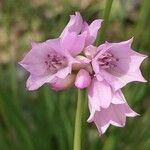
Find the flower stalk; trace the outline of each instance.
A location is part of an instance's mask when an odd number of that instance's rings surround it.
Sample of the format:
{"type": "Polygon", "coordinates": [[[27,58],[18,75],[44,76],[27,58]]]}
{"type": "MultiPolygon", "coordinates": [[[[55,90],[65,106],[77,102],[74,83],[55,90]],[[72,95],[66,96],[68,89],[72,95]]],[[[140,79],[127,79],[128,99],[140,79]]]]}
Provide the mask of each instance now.
{"type": "Polygon", "coordinates": [[[83,112],[84,108],[83,110],[84,99],[83,101],[84,90],[78,89],[78,94],[77,107],[76,111],[75,124],[74,137],[74,141],[73,150],[81,150],[81,134],[82,120],[83,112]]]}

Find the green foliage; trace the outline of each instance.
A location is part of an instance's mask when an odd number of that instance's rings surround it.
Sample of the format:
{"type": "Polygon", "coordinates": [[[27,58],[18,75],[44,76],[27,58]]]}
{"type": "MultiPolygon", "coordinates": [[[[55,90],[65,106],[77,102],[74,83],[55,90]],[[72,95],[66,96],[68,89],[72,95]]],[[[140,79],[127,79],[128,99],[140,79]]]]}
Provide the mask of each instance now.
{"type": "MultiPolygon", "coordinates": [[[[0,90],[0,150],[71,150],[73,146],[73,138],[76,103],[76,89],[72,88],[61,92],[55,92],[50,90],[48,86],[44,86],[37,91],[31,92],[27,91],[25,87],[27,76],[24,76],[25,72],[23,70],[17,63],[23,56],[23,51],[27,51],[29,48],[29,40],[43,41],[48,38],[57,37],[67,22],[69,18],[68,16],[76,10],[79,10],[84,17],[90,21],[100,17],[102,18],[102,14],[104,10],[104,0],[94,0],[88,5],[81,7],[79,3],[73,3],[73,1],[66,0],[60,1],[41,0],[41,4],[36,0],[10,0],[4,1],[2,0],[0,7],[0,90]],[[5,54],[6,59],[3,59],[3,54],[5,54]]],[[[132,83],[123,89],[126,97],[129,103],[141,116],[133,119],[127,119],[127,125],[122,129],[120,128],[110,127],[106,134],[101,137],[99,137],[97,129],[94,125],[86,123],[89,113],[85,110],[84,119],[84,128],[82,137],[83,141],[82,145],[83,149],[92,150],[131,150],[135,149],[140,150],[150,150],[150,118],[149,120],[150,112],[149,104],[150,106],[150,83],[132,83]]],[[[106,36],[107,41],[126,40],[132,36],[135,36],[135,41],[133,47],[140,50],[144,53],[149,55],[150,21],[150,1],[148,0],[139,1],[139,4],[135,4],[129,0],[126,1],[122,0],[114,1],[106,36]],[[132,5],[134,7],[130,10],[132,5]]],[[[148,81],[150,78],[150,63],[149,57],[142,66],[143,73],[148,81]]]]}

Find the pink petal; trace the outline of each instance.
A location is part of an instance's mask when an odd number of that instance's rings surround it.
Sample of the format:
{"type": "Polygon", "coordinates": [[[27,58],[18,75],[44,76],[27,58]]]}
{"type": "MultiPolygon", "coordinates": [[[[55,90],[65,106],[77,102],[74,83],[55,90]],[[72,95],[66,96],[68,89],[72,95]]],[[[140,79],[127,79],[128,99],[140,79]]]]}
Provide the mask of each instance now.
{"type": "Polygon", "coordinates": [[[121,105],[117,104],[119,105],[114,105],[112,104],[107,111],[107,113],[109,116],[109,122],[113,125],[118,127],[122,127],[125,126],[126,118],[125,114],[123,113],[125,113],[122,109],[124,105],[125,104],[119,104],[121,105]]]}
{"type": "Polygon", "coordinates": [[[64,49],[68,50],[72,56],[76,56],[76,55],[80,54],[84,47],[86,35],[86,33],[81,33],[83,34],[78,35],[74,32],[69,32],[64,36],[62,37],[61,42],[62,47],[64,47],[64,49]]]}
{"type": "Polygon", "coordinates": [[[88,46],[84,49],[84,53],[87,58],[92,59],[94,58],[97,52],[97,48],[95,46],[91,45],[88,46]]]}
{"type": "Polygon", "coordinates": [[[81,32],[82,33],[88,30],[89,24],[85,21],[83,21],[81,32]]]}
{"type": "MultiPolygon", "coordinates": [[[[122,104],[126,103],[125,97],[124,96],[122,92],[120,91],[122,90],[119,90],[115,92],[113,92],[110,88],[109,92],[109,94],[106,90],[105,92],[107,96],[107,92],[109,96],[110,94],[111,96],[112,97],[108,97],[108,102],[110,102],[106,105],[109,105],[106,107],[102,107],[104,108],[108,108],[108,107],[110,104],[110,103],[115,104],[122,104]]],[[[87,97],[89,98],[89,102],[90,116],[88,119],[88,123],[89,122],[93,121],[93,118],[96,112],[97,111],[101,111],[101,109],[93,109],[94,105],[93,107],[94,103],[94,98],[92,97],[87,97]]],[[[105,97],[100,92],[98,89],[102,90],[100,89],[102,88],[95,87],[97,91],[99,94],[100,95],[96,97],[98,98],[97,100],[99,99],[100,100],[102,99],[104,101],[102,98],[105,97]]],[[[99,106],[99,104],[96,104],[96,106],[99,106]]],[[[99,80],[98,83],[100,83],[99,80]]],[[[109,88],[109,85],[108,86],[109,88]]]]}
{"type": "Polygon", "coordinates": [[[71,74],[72,68],[72,64],[70,62],[67,67],[64,68],[59,70],[58,72],[54,74],[54,76],[62,79],[66,78],[68,74],[71,74]]]}
{"type": "Polygon", "coordinates": [[[75,42],[74,43],[73,47],[72,48],[71,53],[74,57],[75,56],[79,54],[83,51],[85,44],[85,40],[87,33],[83,33],[79,35],[78,35],[75,42]]]}
{"type": "Polygon", "coordinates": [[[111,83],[114,88],[114,90],[117,90],[125,86],[127,83],[135,81],[146,82],[146,81],[142,75],[140,70],[136,70],[138,71],[131,72],[126,74],[126,75],[118,77],[115,78],[118,80],[113,80],[112,83],[111,83]]]}
{"type": "Polygon", "coordinates": [[[98,20],[94,20],[88,27],[87,32],[88,30],[88,35],[86,39],[86,46],[90,45],[94,43],[96,39],[98,31],[101,26],[102,20],[100,19],[96,19],[98,20]]]}
{"type": "Polygon", "coordinates": [[[76,12],[75,15],[71,15],[70,18],[70,20],[66,27],[64,29],[60,36],[61,37],[67,36],[65,35],[69,33],[67,32],[76,32],[74,33],[79,34],[81,32],[82,26],[83,21],[81,16],[79,12],[76,12]]]}
{"type": "Polygon", "coordinates": [[[113,99],[112,97],[111,103],[114,104],[122,104],[126,103],[125,97],[124,96],[122,92],[120,91],[122,90],[117,90],[119,91],[114,92],[113,99]]]}
{"type": "MultiPolygon", "coordinates": [[[[95,77],[93,80],[92,78],[92,82],[91,85],[88,90],[89,108],[93,115],[96,111],[100,111],[100,108],[108,108],[111,102],[112,98],[112,92],[111,88],[108,83],[104,81],[104,80],[100,82],[101,81],[98,81],[95,77]]],[[[90,118],[92,117],[91,115],[90,118]]]]}
{"type": "Polygon", "coordinates": [[[147,56],[144,55],[136,52],[132,50],[131,45],[133,41],[133,38],[127,41],[117,43],[113,43],[111,44],[111,48],[110,52],[114,55],[114,57],[118,58],[119,60],[116,64],[120,69],[121,70],[125,73],[132,72],[136,71],[140,66],[143,61],[147,56]]]}
{"type": "Polygon", "coordinates": [[[93,70],[93,72],[94,70],[96,77],[98,73],[100,76],[100,72],[99,65],[96,60],[97,59],[93,59],[91,63],[92,63],[93,70]]]}
{"type": "Polygon", "coordinates": [[[49,83],[50,86],[53,90],[58,91],[63,90],[70,87],[74,85],[74,83],[76,75],[74,74],[70,74],[72,75],[68,75],[65,79],[57,78],[54,79],[50,82],[52,83],[49,83]]]}
{"type": "Polygon", "coordinates": [[[53,78],[52,76],[38,76],[30,75],[27,81],[26,86],[28,90],[36,90],[41,87],[44,83],[46,83],[50,82],[53,78]]]}
{"type": "Polygon", "coordinates": [[[76,87],[81,89],[85,88],[89,86],[91,82],[91,77],[87,71],[83,69],[81,69],[78,73],[75,81],[75,85],[76,87]]]}
{"type": "Polygon", "coordinates": [[[47,75],[39,76],[33,75],[31,74],[28,79],[26,85],[28,90],[35,90],[42,86],[42,85],[46,83],[50,83],[56,78],[58,78],[65,79],[70,73],[71,68],[69,67],[65,67],[67,68],[62,69],[55,74],[51,75],[47,75]]]}
{"type": "Polygon", "coordinates": [[[60,54],[64,55],[68,55],[69,54],[65,48],[63,46],[62,48],[61,42],[61,38],[56,38],[58,39],[50,39],[46,41],[46,43],[49,49],[50,49],[54,50],[60,54]]]}
{"type": "Polygon", "coordinates": [[[105,132],[109,126],[111,124],[118,127],[122,127],[125,126],[126,118],[126,116],[130,117],[134,117],[138,115],[138,114],[133,111],[128,105],[129,104],[126,103],[122,104],[112,104],[107,108],[102,108],[101,110],[96,112],[93,118],[93,120],[96,125],[98,129],[100,134],[106,133],[105,132]]]}
{"type": "Polygon", "coordinates": [[[43,62],[45,61],[45,57],[46,55],[50,50],[45,42],[39,44],[38,45],[34,45],[30,51],[25,55],[24,59],[20,62],[18,63],[22,66],[28,71],[32,74],[37,75],[43,75],[46,71],[46,66],[43,62]]]}

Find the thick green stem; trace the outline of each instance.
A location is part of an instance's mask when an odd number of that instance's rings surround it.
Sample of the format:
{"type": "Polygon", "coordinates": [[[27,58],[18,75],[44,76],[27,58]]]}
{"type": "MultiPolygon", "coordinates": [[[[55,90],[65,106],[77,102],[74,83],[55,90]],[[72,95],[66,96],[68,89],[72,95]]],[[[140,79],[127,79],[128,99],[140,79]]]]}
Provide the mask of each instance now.
{"type": "Polygon", "coordinates": [[[100,35],[97,41],[97,45],[102,43],[102,41],[103,43],[105,39],[105,35],[109,21],[109,19],[111,8],[113,1],[114,0],[107,0],[106,5],[104,12],[104,18],[103,16],[104,21],[102,26],[100,30],[100,35]]]}
{"type": "Polygon", "coordinates": [[[79,89],[78,90],[78,96],[77,107],[76,111],[75,126],[74,137],[74,141],[73,150],[81,150],[81,131],[82,123],[83,109],[84,111],[83,107],[84,101],[83,97],[84,91],[79,89]]]}

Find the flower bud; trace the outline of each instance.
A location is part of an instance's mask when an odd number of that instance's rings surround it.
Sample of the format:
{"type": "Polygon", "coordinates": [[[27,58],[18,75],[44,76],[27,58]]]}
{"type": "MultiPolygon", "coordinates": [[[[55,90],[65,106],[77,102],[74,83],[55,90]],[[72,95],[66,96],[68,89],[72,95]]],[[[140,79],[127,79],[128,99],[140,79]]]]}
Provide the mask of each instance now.
{"type": "Polygon", "coordinates": [[[89,72],[85,71],[87,70],[81,69],[78,73],[76,77],[75,84],[76,87],[81,89],[85,88],[89,86],[91,82],[91,78],[89,72]]]}
{"type": "Polygon", "coordinates": [[[66,89],[74,85],[76,75],[74,74],[70,74],[72,75],[68,75],[65,79],[57,78],[55,79],[49,84],[52,89],[56,91],[58,91],[66,89]]]}

